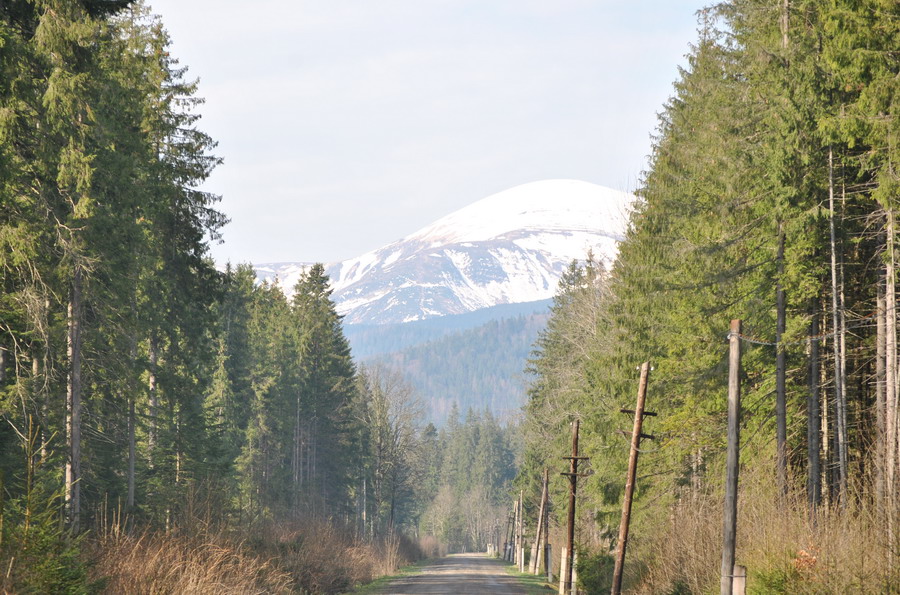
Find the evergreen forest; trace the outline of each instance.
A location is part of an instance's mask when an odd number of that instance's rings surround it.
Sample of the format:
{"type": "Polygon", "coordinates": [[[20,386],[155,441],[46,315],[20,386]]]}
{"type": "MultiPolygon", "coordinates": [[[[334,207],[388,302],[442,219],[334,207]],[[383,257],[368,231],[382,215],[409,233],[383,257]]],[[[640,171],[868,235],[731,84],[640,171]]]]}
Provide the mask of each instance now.
{"type": "MultiPolygon", "coordinates": [[[[609,272],[593,264],[573,268],[563,280],[548,326],[538,341],[524,429],[525,455],[519,482],[536,508],[543,468],[559,469],[561,456],[570,454],[571,421],[581,419],[581,453],[590,457],[589,474],[579,488],[581,576],[595,593],[610,590],[633,420],[619,409],[634,408],[641,362],[651,362],[646,408],[658,416],[646,418],[643,431],[655,439],[642,441],[624,580],[624,591],[663,593],[713,593],[720,579],[726,439],[726,405],[730,320],[742,320],[740,483],[737,532],[737,563],[748,567],[748,593],[896,593],[900,582],[900,507],[898,503],[897,234],[900,67],[900,4],[893,1],[734,0],[713,5],[699,13],[700,31],[671,97],[660,113],[653,151],[618,259],[609,272]]],[[[564,519],[567,482],[555,484],[556,517],[564,519]]]]}
{"type": "Polygon", "coordinates": [[[220,161],[215,140],[202,131],[197,84],[173,55],[164,25],[143,2],[130,0],[7,0],[0,7],[0,591],[13,593],[186,592],[342,593],[418,559],[505,546],[513,497],[524,497],[525,540],[532,540],[545,470],[550,474],[551,539],[557,561],[565,530],[569,481],[561,477],[574,421],[580,422],[583,477],[578,478],[576,529],[579,585],[590,594],[610,591],[629,451],[628,428],[642,362],[651,362],[646,423],[624,573],[624,590],[637,593],[709,593],[720,583],[729,341],[738,339],[743,352],[737,563],[747,567],[751,593],[900,593],[900,378],[897,323],[897,210],[900,187],[900,5],[894,0],[729,0],[698,12],[699,33],[659,118],[649,162],[617,261],[608,271],[590,258],[565,272],[542,332],[540,316],[498,322],[429,344],[446,366],[425,365],[424,347],[412,347],[386,361],[355,362],[322,265],[309,266],[288,297],[275,285],[257,283],[250,264],[216,268],[209,252],[227,222],[217,196],[201,189],[220,161]],[[530,352],[522,415],[499,419],[489,407],[509,408],[513,386],[479,387],[477,381],[530,352]],[[491,351],[467,379],[449,363],[478,349],[491,351]],[[519,337],[519,353],[501,353],[500,334],[519,337]]]}
{"type": "Polygon", "coordinates": [[[546,325],[547,315],[542,313],[490,321],[480,326],[375,357],[370,359],[402,373],[427,405],[427,418],[439,425],[445,424],[454,406],[462,410],[469,409],[490,411],[504,421],[516,421],[519,416],[523,393],[528,382],[527,372],[523,368],[523,364],[528,358],[539,332],[546,325]]]}
{"type": "Polygon", "coordinates": [[[172,55],[165,28],[143,3],[120,0],[24,0],[0,3],[0,416],[0,591],[52,593],[115,592],[341,592],[427,554],[483,548],[496,531],[495,515],[515,472],[516,433],[486,412],[469,412],[440,431],[422,418],[422,402],[401,377],[377,366],[361,367],[353,361],[322,265],[314,265],[298,280],[290,299],[274,286],[257,284],[249,264],[217,270],[208,252],[228,218],[216,208],[219,197],[198,189],[220,161],[214,140],[202,131],[196,83],[172,55]]]}

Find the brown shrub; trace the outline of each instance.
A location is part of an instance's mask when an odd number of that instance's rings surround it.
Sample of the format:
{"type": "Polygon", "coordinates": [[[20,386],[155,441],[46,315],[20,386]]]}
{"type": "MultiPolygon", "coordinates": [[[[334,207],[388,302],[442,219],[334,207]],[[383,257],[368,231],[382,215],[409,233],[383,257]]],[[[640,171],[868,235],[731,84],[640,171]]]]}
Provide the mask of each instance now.
{"type": "Polygon", "coordinates": [[[421,551],[423,556],[430,558],[436,558],[444,556],[447,554],[447,546],[436,537],[431,535],[426,535],[419,540],[419,550],[421,551]]]}

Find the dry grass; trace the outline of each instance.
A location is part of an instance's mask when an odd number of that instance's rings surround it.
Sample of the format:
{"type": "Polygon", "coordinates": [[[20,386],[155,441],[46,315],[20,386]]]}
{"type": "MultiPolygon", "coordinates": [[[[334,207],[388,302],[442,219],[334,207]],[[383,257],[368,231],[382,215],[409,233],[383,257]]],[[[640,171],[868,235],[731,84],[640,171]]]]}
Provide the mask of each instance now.
{"type": "MultiPolygon", "coordinates": [[[[892,570],[885,527],[863,499],[856,499],[844,509],[821,510],[815,519],[809,515],[802,491],[798,490],[788,497],[780,500],[772,485],[751,474],[744,480],[739,498],[737,563],[748,567],[748,593],[787,593],[791,594],[900,593],[900,557],[894,552],[892,570]]],[[[685,498],[671,509],[667,525],[648,539],[647,532],[635,545],[633,558],[646,563],[641,569],[631,565],[633,592],[648,593],[707,593],[717,591],[721,559],[722,501],[720,495],[706,495],[695,498],[685,498]]]]}
{"type": "Polygon", "coordinates": [[[295,584],[289,574],[277,568],[270,562],[247,552],[245,548],[222,535],[193,538],[168,534],[147,532],[137,536],[120,533],[112,533],[92,543],[91,553],[95,563],[92,569],[95,579],[99,579],[108,593],[161,594],[166,593],[211,594],[293,593],[295,584]]]}
{"type": "Polygon", "coordinates": [[[257,532],[253,542],[255,548],[278,561],[278,566],[289,572],[302,587],[316,593],[340,593],[384,575],[392,574],[400,567],[424,557],[420,548],[410,540],[402,536],[396,536],[371,542],[356,538],[351,531],[324,522],[307,521],[274,525],[257,532]]]}
{"type": "Polygon", "coordinates": [[[400,567],[423,557],[420,547],[407,538],[397,536],[372,543],[355,538],[352,533],[326,522],[306,521],[257,526],[251,535],[244,536],[224,532],[187,535],[174,533],[148,532],[134,536],[121,531],[110,531],[90,543],[90,554],[94,561],[92,573],[108,593],[237,594],[307,592],[329,594],[345,592],[357,585],[369,582],[380,576],[392,574],[400,567]]]}

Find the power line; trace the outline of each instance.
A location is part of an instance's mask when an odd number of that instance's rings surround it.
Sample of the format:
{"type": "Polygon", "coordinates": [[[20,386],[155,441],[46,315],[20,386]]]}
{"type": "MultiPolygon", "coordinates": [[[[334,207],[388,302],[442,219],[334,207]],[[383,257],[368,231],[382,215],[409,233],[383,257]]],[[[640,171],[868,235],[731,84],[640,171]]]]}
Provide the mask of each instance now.
{"type": "MultiPolygon", "coordinates": [[[[768,341],[740,333],[737,334],[730,332],[726,335],[726,339],[736,336],[743,341],[748,343],[766,346],[778,346],[805,345],[815,341],[819,341],[836,336],[839,331],[833,331],[828,333],[823,333],[818,335],[807,337],[802,340],[792,341],[783,341],[779,342],[773,341],[768,341]]],[[[862,324],[863,322],[870,321],[877,317],[881,312],[875,311],[870,315],[860,318],[853,324],[846,326],[843,331],[853,330],[859,328],[866,328],[871,326],[867,324],[862,324]]]]}

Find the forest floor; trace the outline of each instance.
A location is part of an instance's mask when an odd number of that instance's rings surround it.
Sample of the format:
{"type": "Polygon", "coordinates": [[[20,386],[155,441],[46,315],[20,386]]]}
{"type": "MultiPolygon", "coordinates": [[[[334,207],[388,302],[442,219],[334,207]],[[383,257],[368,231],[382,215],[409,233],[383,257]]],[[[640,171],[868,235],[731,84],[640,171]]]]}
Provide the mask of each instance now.
{"type": "Polygon", "coordinates": [[[535,590],[535,586],[528,584],[518,577],[507,572],[508,564],[484,554],[454,554],[434,561],[423,567],[415,574],[395,579],[373,593],[379,595],[426,594],[455,594],[478,595],[482,594],[523,595],[550,591],[535,590]]]}

